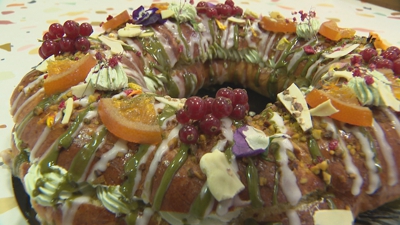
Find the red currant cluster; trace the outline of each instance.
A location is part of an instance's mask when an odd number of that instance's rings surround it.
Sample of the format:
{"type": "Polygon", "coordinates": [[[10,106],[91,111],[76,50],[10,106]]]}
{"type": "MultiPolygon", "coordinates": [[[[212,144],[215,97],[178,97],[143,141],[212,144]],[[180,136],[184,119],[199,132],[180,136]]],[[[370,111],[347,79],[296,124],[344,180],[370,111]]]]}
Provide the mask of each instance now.
{"type": "Polygon", "coordinates": [[[373,48],[368,48],[361,51],[360,54],[365,62],[366,63],[370,65],[369,67],[373,69],[374,68],[386,68],[391,69],[393,70],[395,74],[400,75],[400,50],[399,48],[395,46],[391,46],[384,51],[383,50],[379,56],[378,57],[378,52],[373,48]]]}
{"type": "Polygon", "coordinates": [[[198,14],[206,14],[207,17],[212,18],[223,17],[236,16],[240,16],[243,14],[243,10],[240,6],[235,6],[233,0],[226,0],[224,4],[220,3],[216,5],[209,4],[206,2],[202,1],[198,3],[196,7],[198,14]]]}
{"type": "Polygon", "coordinates": [[[235,120],[243,120],[249,109],[247,90],[243,89],[220,88],[217,92],[215,98],[209,97],[202,98],[197,96],[193,96],[187,99],[183,108],[176,112],[176,117],[178,122],[184,125],[179,132],[179,137],[182,142],[188,144],[193,144],[197,142],[199,135],[199,131],[194,124],[198,123],[199,130],[207,135],[215,135],[220,132],[221,124],[221,119],[225,117],[229,117],[235,120]]]}
{"type": "Polygon", "coordinates": [[[86,52],[90,49],[90,41],[86,38],[92,34],[93,30],[92,26],[88,23],[84,23],[80,24],[72,20],[68,20],[62,25],[58,23],[54,23],[49,26],[49,30],[44,34],[43,38],[43,42],[39,50],[39,55],[44,59],[45,59],[52,55],[57,55],[68,52],[73,54],[77,51],[86,52]]]}

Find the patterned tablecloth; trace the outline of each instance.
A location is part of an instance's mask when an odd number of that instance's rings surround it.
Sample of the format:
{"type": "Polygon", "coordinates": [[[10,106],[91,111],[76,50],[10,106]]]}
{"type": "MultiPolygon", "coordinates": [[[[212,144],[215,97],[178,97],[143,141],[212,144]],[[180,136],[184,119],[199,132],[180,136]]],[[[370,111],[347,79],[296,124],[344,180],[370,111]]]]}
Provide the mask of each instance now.
{"type": "MultiPolygon", "coordinates": [[[[138,0],[82,0],[78,1],[68,0],[55,1],[51,0],[32,1],[22,0],[0,0],[0,107],[0,151],[10,147],[10,140],[13,123],[9,113],[9,99],[12,92],[24,74],[29,71],[31,67],[39,63],[41,59],[37,53],[40,44],[39,40],[47,29],[50,24],[56,22],[62,23],[67,20],[71,19],[81,22],[90,22],[94,28],[94,32],[100,33],[102,31],[99,25],[109,15],[115,15],[127,8],[129,12],[141,5],[148,6],[152,1],[138,0]]],[[[340,27],[354,28],[358,35],[367,36],[370,31],[374,31],[378,33],[391,44],[400,46],[400,12],[393,11],[357,0],[237,0],[236,4],[241,5],[244,9],[248,8],[258,13],[265,15],[272,11],[279,11],[286,17],[292,17],[291,12],[302,10],[306,11],[313,10],[317,12],[317,17],[320,21],[333,20],[337,21],[340,27]]],[[[21,225],[27,224],[23,218],[16,203],[10,180],[10,173],[6,165],[1,165],[0,170],[0,224],[21,225]]]]}

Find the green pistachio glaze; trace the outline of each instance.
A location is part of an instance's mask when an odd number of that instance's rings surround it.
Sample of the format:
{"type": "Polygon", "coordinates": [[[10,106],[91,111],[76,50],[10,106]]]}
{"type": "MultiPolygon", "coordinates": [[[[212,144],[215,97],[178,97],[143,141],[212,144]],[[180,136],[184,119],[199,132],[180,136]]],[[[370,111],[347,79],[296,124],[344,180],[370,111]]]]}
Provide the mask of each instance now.
{"type": "Polygon", "coordinates": [[[264,203],[262,199],[260,194],[259,183],[259,178],[257,169],[252,159],[248,157],[248,162],[246,170],[246,174],[248,185],[249,194],[251,202],[251,205],[256,208],[260,208],[263,207],[264,203]]]}
{"type": "Polygon", "coordinates": [[[78,151],[78,152],[74,157],[70,166],[68,173],[70,177],[71,180],[76,182],[82,177],[92,158],[99,146],[103,141],[104,138],[107,133],[107,128],[103,127],[100,132],[95,134],[91,139],[91,141],[78,151]]]}
{"type": "Polygon", "coordinates": [[[173,178],[173,177],[186,160],[188,156],[188,152],[189,146],[185,144],[182,144],[178,152],[174,158],[170,163],[166,169],[162,178],[159,186],[154,197],[153,205],[153,209],[157,211],[160,209],[164,196],[173,178]]]}

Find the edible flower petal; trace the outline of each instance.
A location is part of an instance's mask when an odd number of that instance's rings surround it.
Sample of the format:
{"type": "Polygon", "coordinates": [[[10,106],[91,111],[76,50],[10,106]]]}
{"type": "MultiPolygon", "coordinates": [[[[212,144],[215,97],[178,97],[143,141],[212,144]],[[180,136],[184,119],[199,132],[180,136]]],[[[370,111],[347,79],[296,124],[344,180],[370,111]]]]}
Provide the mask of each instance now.
{"type": "Polygon", "coordinates": [[[285,134],[275,134],[271,136],[267,136],[264,132],[251,126],[246,125],[239,128],[235,131],[234,136],[235,143],[232,148],[232,152],[238,157],[247,157],[252,156],[263,153],[269,146],[270,142],[275,138],[289,138],[289,136],[285,134]]]}
{"type": "Polygon", "coordinates": [[[140,6],[140,7],[133,11],[132,16],[136,24],[140,24],[144,26],[148,26],[157,23],[163,24],[166,21],[162,19],[160,14],[156,13],[158,9],[159,8],[153,8],[145,10],[143,6],[140,6]]]}

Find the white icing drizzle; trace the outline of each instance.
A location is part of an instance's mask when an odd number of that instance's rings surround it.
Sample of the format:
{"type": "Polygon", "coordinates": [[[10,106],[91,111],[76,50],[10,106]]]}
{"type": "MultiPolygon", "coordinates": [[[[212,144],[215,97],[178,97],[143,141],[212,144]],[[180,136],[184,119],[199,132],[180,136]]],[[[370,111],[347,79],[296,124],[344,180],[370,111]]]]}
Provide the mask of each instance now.
{"type": "Polygon", "coordinates": [[[87,196],[80,196],[76,198],[75,198],[70,201],[66,202],[67,203],[62,204],[61,208],[62,214],[62,224],[65,225],[72,225],[75,217],[75,215],[80,205],[83,204],[90,202],[90,198],[87,196]]]}
{"type": "Polygon", "coordinates": [[[81,105],[79,106],[85,107],[89,105],[89,98],[90,97],[86,96],[85,97],[78,99],[74,101],[74,104],[81,105]]]}
{"type": "Polygon", "coordinates": [[[186,84],[184,79],[182,78],[184,77],[176,76],[172,76],[172,79],[173,81],[176,85],[179,91],[179,96],[177,97],[182,98],[186,96],[185,90],[186,92],[185,84],[186,84]]]}
{"type": "Polygon", "coordinates": [[[234,31],[235,25],[234,25],[227,20],[226,20],[224,24],[227,28],[224,30],[223,35],[221,41],[221,46],[222,46],[227,49],[229,49],[234,46],[234,37],[235,33],[234,31]]]}
{"type": "Polygon", "coordinates": [[[187,28],[192,30],[191,32],[192,34],[190,39],[185,41],[188,41],[188,45],[190,49],[189,55],[188,56],[189,58],[193,58],[194,54],[195,46],[199,48],[201,46],[200,41],[201,43],[201,37],[199,33],[200,32],[194,32],[194,31],[191,26],[185,25],[187,28]]]}
{"type": "MultiPolygon", "coordinates": [[[[164,24],[164,25],[173,35],[174,39],[179,40],[180,43],[182,43],[186,42],[186,40],[182,40],[182,39],[179,33],[177,25],[178,26],[180,26],[175,23],[174,23],[169,20],[167,20],[164,24]]],[[[183,48],[183,52],[187,52],[185,51],[187,50],[185,45],[182,45],[183,48]]]]}
{"type": "Polygon", "coordinates": [[[331,131],[332,131],[333,135],[334,138],[338,140],[339,146],[343,151],[343,161],[345,165],[346,172],[353,175],[354,176],[352,185],[351,192],[354,195],[358,195],[360,192],[363,181],[358,169],[354,164],[352,160],[352,158],[346,145],[343,139],[338,135],[338,131],[333,123],[332,119],[328,118],[324,118],[324,119],[327,124],[327,129],[331,131]]]}
{"type": "Polygon", "coordinates": [[[392,186],[398,183],[397,167],[393,156],[393,150],[392,148],[387,141],[385,137],[385,135],[382,129],[375,119],[373,121],[373,126],[372,126],[380,148],[379,148],[382,152],[384,158],[386,162],[388,170],[387,169],[388,179],[388,183],[391,187],[392,186]]]}
{"type": "Polygon", "coordinates": [[[230,118],[226,117],[221,119],[221,131],[224,137],[229,141],[233,141],[233,135],[232,124],[232,120],[230,118]]]}
{"type": "Polygon", "coordinates": [[[308,68],[306,76],[305,76],[307,79],[310,78],[310,77],[312,73],[312,72],[316,67],[317,66],[325,59],[321,58],[317,60],[308,68]]]}
{"type": "Polygon", "coordinates": [[[274,122],[275,122],[276,125],[279,130],[280,133],[287,133],[287,129],[285,125],[284,126],[284,121],[282,117],[276,112],[273,112],[273,115],[271,119],[270,120],[274,122]]]}
{"type": "MultiPolygon", "coordinates": [[[[253,34],[254,33],[248,30],[246,33],[245,39],[248,44],[248,45],[250,48],[254,48],[256,49],[260,47],[258,46],[257,46],[256,42],[252,41],[253,34]]],[[[261,43],[266,41],[266,37],[269,35],[264,35],[264,32],[262,32],[259,28],[259,27],[258,23],[254,22],[253,21],[250,27],[252,27],[249,29],[254,29],[252,30],[258,34],[256,35],[261,35],[263,36],[260,42],[261,43]]],[[[269,34],[269,32],[265,32],[267,34],[269,34]]],[[[264,45],[259,45],[262,46],[264,45]]]]}
{"type": "Polygon", "coordinates": [[[302,194],[297,184],[297,180],[296,177],[291,169],[289,168],[288,163],[289,162],[288,157],[286,151],[288,150],[293,151],[293,146],[290,141],[289,139],[285,139],[281,140],[274,139],[273,142],[277,142],[279,145],[279,159],[276,161],[278,162],[281,175],[280,178],[280,185],[285,196],[289,203],[294,206],[298,203],[302,196],[302,194]]]}
{"type": "Polygon", "coordinates": [[[386,107],[382,107],[381,109],[390,120],[394,127],[399,137],[400,137],[400,122],[399,120],[390,109],[386,107]]]}
{"type": "Polygon", "coordinates": [[[352,160],[352,158],[346,145],[342,138],[340,136],[338,137],[339,145],[343,151],[344,157],[343,161],[345,165],[346,171],[348,174],[352,174],[354,176],[353,181],[352,189],[351,190],[352,194],[356,196],[357,195],[360,193],[363,181],[358,169],[354,164],[352,160]]]}
{"type": "Polygon", "coordinates": [[[136,220],[136,225],[147,225],[149,222],[151,217],[154,213],[154,211],[150,208],[146,207],[143,212],[142,214],[139,214],[136,220]]]}
{"type": "Polygon", "coordinates": [[[38,77],[36,77],[38,78],[27,85],[27,86],[23,88],[23,92],[26,94],[28,92],[41,82],[43,79],[44,81],[44,76],[48,74],[43,74],[41,75],[38,77]]]}
{"type": "Polygon", "coordinates": [[[370,146],[368,138],[364,136],[365,135],[361,133],[357,127],[353,127],[350,129],[345,129],[346,131],[350,131],[359,141],[361,146],[361,150],[362,150],[365,156],[365,160],[366,160],[365,164],[368,170],[368,175],[369,181],[368,190],[365,192],[368,194],[372,194],[379,188],[381,183],[380,180],[377,167],[376,168],[374,159],[375,155],[370,146]]]}
{"type": "Polygon", "coordinates": [[[176,56],[174,52],[174,50],[171,45],[169,45],[168,41],[164,36],[164,35],[159,32],[155,30],[154,31],[154,32],[156,36],[164,48],[165,51],[168,56],[168,59],[162,59],[165,60],[169,60],[170,66],[172,67],[176,64],[177,60],[176,56]]]}
{"type": "MultiPolygon", "coordinates": [[[[142,177],[142,170],[138,169],[137,168],[135,178],[134,182],[135,182],[133,187],[132,190],[132,197],[134,196],[136,191],[137,191],[140,181],[142,177]]],[[[146,162],[149,156],[156,148],[156,146],[155,145],[151,145],[146,152],[142,157],[139,162],[138,168],[139,167],[146,162]]]]}
{"type": "Polygon", "coordinates": [[[269,53],[271,49],[272,44],[276,42],[275,41],[276,33],[274,32],[272,32],[272,36],[267,40],[269,40],[266,46],[266,47],[263,58],[264,61],[268,60],[269,56],[269,53]]]}
{"type": "Polygon", "coordinates": [[[18,96],[17,97],[12,104],[10,111],[12,115],[13,114],[15,113],[15,111],[17,104],[21,98],[21,97],[25,95],[25,93],[23,92],[19,92],[18,96]]]}
{"type": "Polygon", "coordinates": [[[36,153],[40,147],[47,138],[51,131],[51,129],[47,126],[46,125],[41,134],[34,145],[34,146],[31,150],[29,158],[30,162],[35,162],[37,158],[35,157],[36,153]]]}
{"type": "Polygon", "coordinates": [[[19,115],[26,106],[32,101],[38,97],[36,96],[38,96],[44,92],[44,88],[39,89],[36,93],[35,93],[27,99],[26,99],[24,103],[20,106],[19,107],[14,115],[13,119],[15,123],[15,119],[18,118],[19,115]]]}
{"type": "Polygon", "coordinates": [[[290,225],[301,225],[301,221],[300,218],[297,213],[296,210],[290,209],[286,211],[286,214],[288,218],[289,222],[290,225]]]}
{"type": "Polygon", "coordinates": [[[105,171],[109,162],[117,157],[118,153],[123,153],[125,154],[128,150],[127,141],[120,139],[119,138],[112,148],[102,155],[99,161],[95,163],[91,170],[87,179],[88,182],[93,182],[96,178],[95,172],[98,171],[105,171]]]}
{"type": "Polygon", "coordinates": [[[156,170],[161,159],[164,155],[167,150],[169,149],[168,144],[173,138],[177,138],[178,136],[179,131],[182,126],[180,124],[171,130],[167,138],[162,141],[159,146],[149,167],[149,169],[144,182],[144,186],[143,191],[141,196],[144,202],[148,204],[150,196],[151,191],[152,179],[156,170]]]}
{"type": "Polygon", "coordinates": [[[313,41],[314,41],[313,39],[309,41],[300,47],[298,51],[293,54],[293,56],[287,66],[287,71],[290,71],[292,68],[296,63],[305,53],[303,49],[304,46],[308,45],[313,41]]]}

